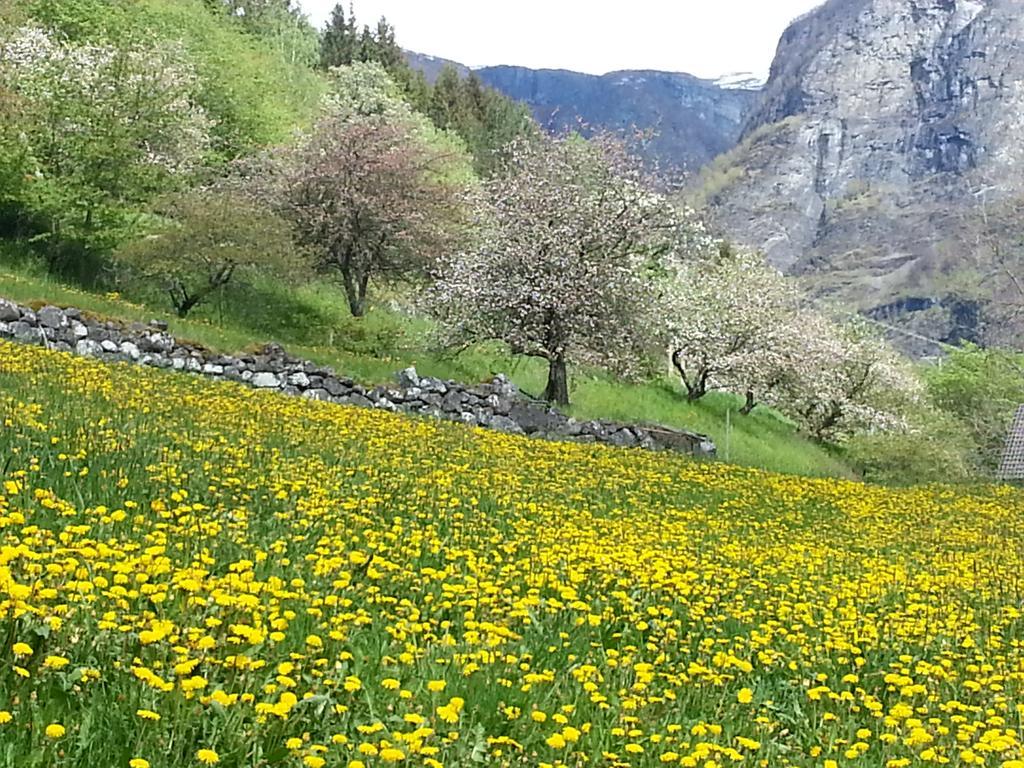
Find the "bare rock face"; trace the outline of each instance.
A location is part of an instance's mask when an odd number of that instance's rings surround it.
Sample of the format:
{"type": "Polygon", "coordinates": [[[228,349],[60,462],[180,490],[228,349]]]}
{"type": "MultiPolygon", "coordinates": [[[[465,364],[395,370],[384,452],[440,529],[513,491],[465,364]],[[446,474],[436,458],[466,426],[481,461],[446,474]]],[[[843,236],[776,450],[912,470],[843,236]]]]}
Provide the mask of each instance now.
{"type": "Polygon", "coordinates": [[[785,271],[807,275],[820,293],[838,296],[868,312],[899,305],[936,307],[948,301],[937,286],[970,246],[963,234],[963,221],[981,213],[981,204],[1024,194],[1024,11],[1019,0],[833,0],[793,23],[782,38],[764,96],[748,117],[740,146],[718,161],[716,178],[706,178],[705,196],[720,227],[739,242],[765,250],[770,260],[785,271]]]}

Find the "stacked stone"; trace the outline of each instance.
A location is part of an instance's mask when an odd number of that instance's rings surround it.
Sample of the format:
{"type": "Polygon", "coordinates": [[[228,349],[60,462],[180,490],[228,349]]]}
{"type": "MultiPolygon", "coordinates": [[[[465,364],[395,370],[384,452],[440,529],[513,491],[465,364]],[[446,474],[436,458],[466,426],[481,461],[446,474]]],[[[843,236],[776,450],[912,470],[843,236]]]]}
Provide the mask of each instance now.
{"type": "Polygon", "coordinates": [[[524,394],[502,374],[483,384],[472,385],[420,376],[413,367],[397,373],[393,386],[366,387],[335,373],[332,369],[290,356],[277,344],[269,344],[256,354],[236,356],[223,355],[174,339],[163,322],[123,324],[94,320],[75,309],[46,306],[35,311],[0,298],[0,338],[46,346],[53,349],[108,361],[120,361],[240,382],[261,389],[309,399],[443,419],[494,430],[544,439],[608,444],[623,447],[672,450],[703,457],[714,457],[715,445],[703,435],[652,425],[626,425],[608,421],[577,421],[524,394]]]}

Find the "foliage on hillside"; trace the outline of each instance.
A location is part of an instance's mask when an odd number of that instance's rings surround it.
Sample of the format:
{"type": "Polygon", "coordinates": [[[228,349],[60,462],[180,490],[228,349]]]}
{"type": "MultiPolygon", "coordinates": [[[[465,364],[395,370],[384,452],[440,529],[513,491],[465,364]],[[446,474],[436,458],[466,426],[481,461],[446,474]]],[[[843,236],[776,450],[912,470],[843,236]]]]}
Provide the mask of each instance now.
{"type": "Polygon", "coordinates": [[[6,629],[0,664],[0,761],[29,768],[252,766],[522,766],[809,766],[844,764],[900,767],[931,760],[1016,767],[1024,756],[1020,733],[1007,725],[1024,714],[1019,600],[1016,590],[1024,547],[1024,496],[1006,488],[889,490],[833,480],[809,481],[646,453],[530,441],[371,411],[307,402],[193,378],[87,361],[36,348],[0,343],[0,453],[7,457],[0,482],[0,620],[6,629]]]}
{"type": "Polygon", "coordinates": [[[320,66],[325,70],[366,62],[379,62],[401,87],[405,97],[414,109],[430,117],[438,129],[451,131],[460,137],[472,153],[477,171],[483,175],[491,175],[499,166],[503,150],[509,143],[536,135],[538,131],[525,106],[486,86],[471,72],[464,79],[454,67],[446,67],[432,85],[422,72],[411,67],[396,40],[395,29],[382,18],[374,28],[359,25],[351,7],[348,12],[340,2],[334,8],[321,40],[320,66]]]}

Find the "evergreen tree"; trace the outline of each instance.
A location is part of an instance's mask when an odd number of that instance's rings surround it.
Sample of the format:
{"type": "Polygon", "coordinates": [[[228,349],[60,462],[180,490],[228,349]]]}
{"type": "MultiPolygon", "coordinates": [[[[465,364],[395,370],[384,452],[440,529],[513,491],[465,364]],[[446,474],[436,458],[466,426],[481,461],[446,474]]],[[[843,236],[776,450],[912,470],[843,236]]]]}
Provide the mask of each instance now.
{"type": "Polygon", "coordinates": [[[325,70],[333,67],[349,65],[358,60],[359,38],[356,28],[355,18],[351,8],[347,16],[342,4],[338,2],[332,10],[330,19],[321,36],[320,57],[320,67],[325,70]]]}
{"type": "Polygon", "coordinates": [[[430,100],[429,115],[437,127],[444,129],[451,129],[457,132],[462,133],[459,129],[465,115],[462,105],[462,84],[457,71],[452,65],[446,65],[443,69],[435,82],[430,100]]]}

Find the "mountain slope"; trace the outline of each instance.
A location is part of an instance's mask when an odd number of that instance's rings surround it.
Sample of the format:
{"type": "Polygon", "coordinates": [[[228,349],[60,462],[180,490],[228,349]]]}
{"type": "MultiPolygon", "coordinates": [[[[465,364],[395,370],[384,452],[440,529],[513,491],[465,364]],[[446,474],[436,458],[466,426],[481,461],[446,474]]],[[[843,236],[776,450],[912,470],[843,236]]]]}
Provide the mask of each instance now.
{"type": "Polygon", "coordinates": [[[615,131],[650,130],[654,135],[642,145],[641,152],[647,159],[657,161],[664,169],[697,171],[716,156],[734,146],[740,135],[748,109],[754,104],[758,91],[745,88],[729,88],[685,74],[650,71],[625,71],[596,76],[561,70],[536,70],[508,66],[484,68],[476,71],[485,83],[529,105],[539,123],[553,132],[584,126],[593,129],[607,129],[615,131]]]}
{"type": "MultiPolygon", "coordinates": [[[[651,71],[624,71],[597,76],[564,70],[539,70],[510,66],[496,66],[473,70],[485,84],[529,106],[538,122],[549,131],[558,132],[583,127],[587,130],[604,129],[626,133],[636,130],[652,133],[649,138],[637,144],[638,151],[648,160],[668,171],[697,171],[717,156],[735,146],[741,135],[749,110],[757,100],[760,84],[754,76],[744,73],[729,75],[717,81],[703,80],[686,74],[651,71]]],[[[413,68],[422,71],[430,82],[435,81],[444,66],[452,66],[464,77],[472,70],[459,63],[406,50],[406,59],[413,68]]]]}
{"type": "Polygon", "coordinates": [[[469,67],[451,60],[407,50],[403,50],[405,58],[411,68],[422,72],[429,83],[434,84],[445,67],[453,67],[458,73],[461,79],[465,77],[472,71],[469,67]]]}
{"type": "Polygon", "coordinates": [[[833,0],[792,24],[782,38],[764,95],[746,120],[741,144],[706,173],[704,193],[721,228],[743,243],[764,248],[772,262],[790,272],[807,275],[821,293],[833,294],[866,311],[899,316],[902,322],[953,340],[979,333],[962,297],[949,287],[956,272],[968,264],[979,246],[973,222],[982,217],[981,207],[1016,198],[1024,191],[1024,146],[1018,138],[1024,126],[1024,21],[1017,0],[833,0]]]}

